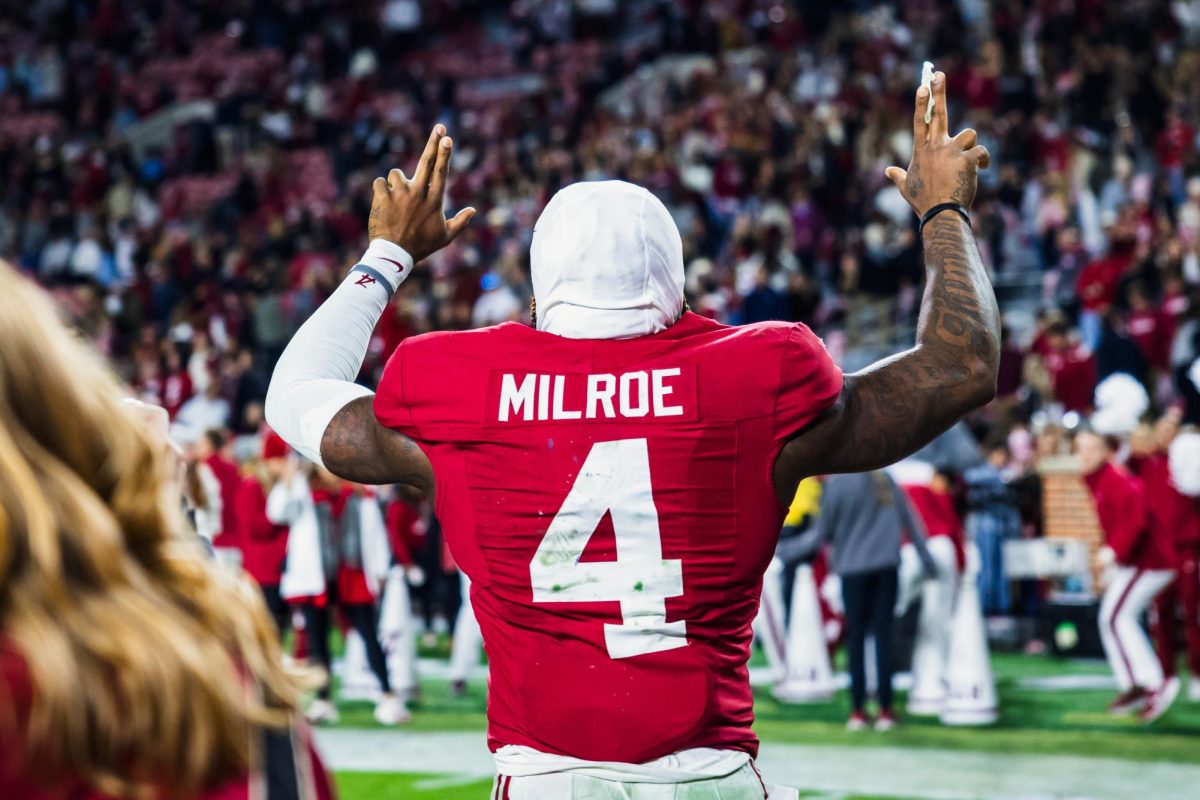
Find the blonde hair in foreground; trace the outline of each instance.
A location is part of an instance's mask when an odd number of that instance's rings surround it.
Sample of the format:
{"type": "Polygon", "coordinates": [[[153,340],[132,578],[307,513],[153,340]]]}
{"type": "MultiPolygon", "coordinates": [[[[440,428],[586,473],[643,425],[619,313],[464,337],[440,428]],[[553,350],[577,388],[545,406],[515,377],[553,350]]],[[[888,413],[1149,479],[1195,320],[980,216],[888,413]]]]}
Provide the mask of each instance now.
{"type": "MultiPolygon", "coordinates": [[[[178,498],[170,496],[161,446],[120,406],[121,387],[96,355],[66,329],[42,292],[0,260],[0,641],[14,647],[27,665],[34,690],[27,741],[32,775],[78,777],[99,791],[121,797],[186,797],[245,773],[257,758],[260,726],[284,726],[297,702],[296,682],[283,671],[276,635],[257,590],[244,578],[223,575],[183,536],[178,498]]],[[[0,725],[13,724],[12,714],[0,714],[0,725]]]]}

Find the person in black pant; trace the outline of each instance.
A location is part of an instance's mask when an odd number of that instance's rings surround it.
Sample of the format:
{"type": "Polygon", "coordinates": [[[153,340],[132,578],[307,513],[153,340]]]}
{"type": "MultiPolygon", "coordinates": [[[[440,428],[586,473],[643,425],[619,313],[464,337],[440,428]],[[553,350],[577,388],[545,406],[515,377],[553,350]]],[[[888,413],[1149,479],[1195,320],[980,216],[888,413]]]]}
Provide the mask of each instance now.
{"type": "Polygon", "coordinates": [[[802,536],[794,548],[796,555],[803,558],[815,553],[824,542],[831,544],[830,569],[841,578],[851,682],[852,712],[847,725],[850,730],[862,730],[871,723],[866,713],[865,641],[868,633],[874,638],[878,681],[879,716],[875,723],[876,730],[890,730],[897,722],[892,707],[892,623],[897,596],[902,531],[907,533],[916,548],[927,577],[936,576],[936,567],[926,548],[924,526],[913,512],[903,491],[885,471],[830,476],[824,483],[816,525],[802,536]]]}
{"type": "MultiPolygon", "coordinates": [[[[340,608],[345,619],[362,640],[369,666],[383,692],[373,714],[380,724],[393,725],[409,720],[410,715],[402,700],[392,692],[387,661],[377,634],[378,613],[364,563],[364,529],[372,523],[379,535],[386,536],[383,518],[376,499],[362,488],[345,484],[327,471],[317,468],[310,482],[302,477],[293,477],[286,485],[289,511],[282,515],[303,520],[303,514],[295,509],[310,503],[316,529],[315,541],[298,538],[296,547],[318,548],[313,556],[319,559],[324,573],[323,591],[317,595],[290,598],[303,616],[309,651],[309,661],[324,668],[327,677],[307,711],[308,720],[317,724],[337,723],[338,711],[332,701],[332,660],[329,645],[330,622],[333,607],[340,608]]],[[[301,521],[292,523],[292,535],[296,536],[301,521]]]]}
{"type": "MultiPolygon", "coordinates": [[[[340,609],[351,629],[358,633],[364,643],[368,663],[372,672],[381,685],[382,692],[386,695],[392,694],[386,660],[377,636],[378,616],[374,604],[342,603],[340,609]]],[[[333,608],[336,603],[336,582],[330,585],[325,605],[309,602],[300,605],[307,631],[311,661],[324,667],[328,674],[332,675],[332,660],[329,645],[330,619],[333,608]]],[[[319,699],[328,701],[331,697],[331,683],[327,683],[317,691],[319,699]]]]}
{"type": "Polygon", "coordinates": [[[865,644],[867,635],[873,636],[878,680],[877,700],[880,710],[880,721],[892,715],[892,631],[898,584],[897,569],[893,566],[885,568],[842,576],[842,595],[845,612],[846,645],[851,681],[851,698],[854,711],[862,715],[866,703],[865,644]]]}

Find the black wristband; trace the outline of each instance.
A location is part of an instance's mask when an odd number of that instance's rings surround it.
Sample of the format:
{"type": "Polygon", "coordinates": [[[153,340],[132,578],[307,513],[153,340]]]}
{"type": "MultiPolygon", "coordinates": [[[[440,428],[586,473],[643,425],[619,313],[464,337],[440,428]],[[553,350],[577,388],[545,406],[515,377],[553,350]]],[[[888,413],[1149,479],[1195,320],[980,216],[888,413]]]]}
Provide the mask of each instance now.
{"type": "Polygon", "coordinates": [[[970,218],[967,209],[960,204],[952,202],[948,202],[938,204],[929,209],[922,217],[920,223],[919,232],[923,233],[923,229],[934,216],[944,211],[950,210],[958,213],[970,226],[970,218]]]}

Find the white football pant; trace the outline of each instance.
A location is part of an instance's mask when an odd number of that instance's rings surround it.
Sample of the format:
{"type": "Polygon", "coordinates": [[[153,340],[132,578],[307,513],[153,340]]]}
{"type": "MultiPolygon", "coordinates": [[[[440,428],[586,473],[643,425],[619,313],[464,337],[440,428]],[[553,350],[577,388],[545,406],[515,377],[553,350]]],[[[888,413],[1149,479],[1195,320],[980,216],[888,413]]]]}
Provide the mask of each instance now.
{"type": "Polygon", "coordinates": [[[1141,617],[1156,595],[1169,585],[1175,574],[1170,570],[1145,570],[1122,565],[1113,568],[1110,581],[1101,601],[1098,622],[1104,650],[1120,691],[1125,692],[1136,686],[1149,690],[1157,690],[1164,681],[1161,665],[1140,622],[1141,617]]]}
{"type": "Polygon", "coordinates": [[[796,790],[784,787],[765,785],[751,761],[725,777],[679,783],[659,783],[614,781],[570,773],[554,773],[521,777],[497,776],[493,785],[491,800],[627,800],[798,800],[800,794],[796,790]]]}

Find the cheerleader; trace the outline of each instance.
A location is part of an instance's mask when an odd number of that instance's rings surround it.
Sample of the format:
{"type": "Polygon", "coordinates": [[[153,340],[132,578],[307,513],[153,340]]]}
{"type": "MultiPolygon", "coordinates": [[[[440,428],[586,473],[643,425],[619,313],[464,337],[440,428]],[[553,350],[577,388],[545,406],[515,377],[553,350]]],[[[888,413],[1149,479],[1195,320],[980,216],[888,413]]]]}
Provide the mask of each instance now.
{"type": "Polygon", "coordinates": [[[288,471],[267,497],[267,515],[277,522],[286,522],[290,527],[285,568],[281,583],[281,597],[300,608],[309,642],[310,659],[326,669],[326,680],[308,711],[308,718],[315,723],[336,723],[339,714],[331,699],[332,661],[329,646],[331,612],[335,604],[364,643],[369,665],[383,692],[373,715],[380,724],[393,725],[408,721],[411,717],[402,700],[393,694],[385,656],[379,641],[376,602],[390,557],[386,531],[376,499],[363,487],[354,487],[321,468],[314,467],[310,478],[296,461],[289,461],[288,471]]]}
{"type": "Polygon", "coordinates": [[[1166,678],[1139,618],[1174,578],[1171,533],[1151,524],[1143,482],[1114,461],[1108,439],[1085,427],[1075,434],[1074,447],[1086,485],[1093,499],[1105,541],[1096,558],[1104,570],[1106,584],[1099,613],[1099,628],[1105,652],[1120,691],[1108,708],[1114,714],[1138,713],[1145,721],[1154,721],[1169,708],[1181,688],[1177,678],[1166,678]]]}

